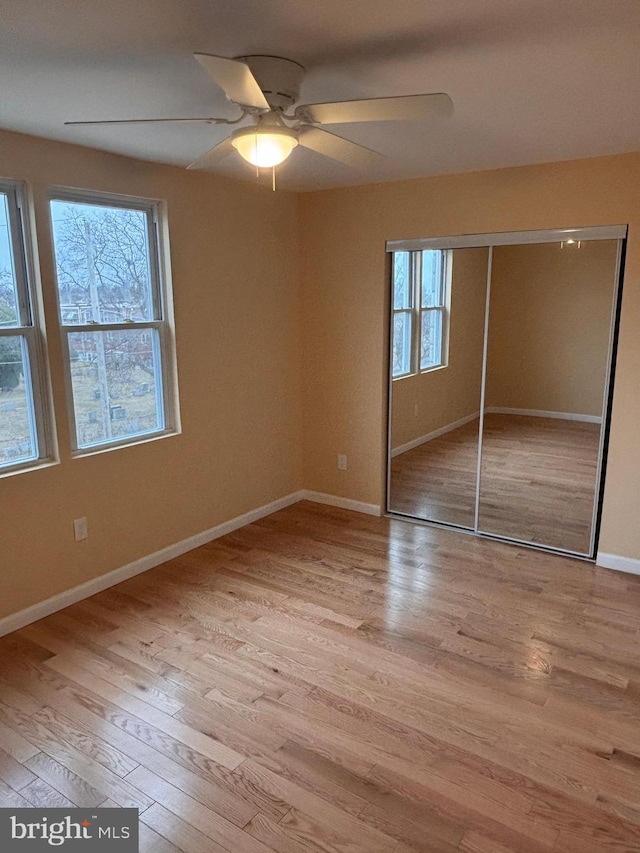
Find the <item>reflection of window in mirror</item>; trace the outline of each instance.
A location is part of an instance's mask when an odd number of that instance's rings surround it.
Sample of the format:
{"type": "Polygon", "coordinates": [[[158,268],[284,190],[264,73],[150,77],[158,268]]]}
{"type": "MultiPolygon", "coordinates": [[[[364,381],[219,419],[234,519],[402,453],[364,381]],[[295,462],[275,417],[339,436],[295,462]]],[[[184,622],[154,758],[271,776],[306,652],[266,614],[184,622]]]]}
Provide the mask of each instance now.
{"type": "Polygon", "coordinates": [[[446,366],[448,355],[448,317],[450,252],[443,250],[424,250],[407,252],[394,252],[392,265],[393,319],[392,378],[398,379],[446,366]]]}

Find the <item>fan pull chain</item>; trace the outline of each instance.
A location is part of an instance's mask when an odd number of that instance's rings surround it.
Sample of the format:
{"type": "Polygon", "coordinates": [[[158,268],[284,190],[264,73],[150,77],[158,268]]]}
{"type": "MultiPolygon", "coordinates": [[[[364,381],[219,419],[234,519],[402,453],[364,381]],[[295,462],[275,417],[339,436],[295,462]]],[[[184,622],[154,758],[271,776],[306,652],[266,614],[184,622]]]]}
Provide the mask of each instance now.
{"type": "Polygon", "coordinates": [[[257,132],[255,134],[254,149],[256,157],[256,181],[259,182],[260,175],[260,171],[258,163],[258,137],[257,132]]]}
{"type": "Polygon", "coordinates": [[[272,191],[276,192],[276,169],[274,165],[272,168],[272,191]]]}

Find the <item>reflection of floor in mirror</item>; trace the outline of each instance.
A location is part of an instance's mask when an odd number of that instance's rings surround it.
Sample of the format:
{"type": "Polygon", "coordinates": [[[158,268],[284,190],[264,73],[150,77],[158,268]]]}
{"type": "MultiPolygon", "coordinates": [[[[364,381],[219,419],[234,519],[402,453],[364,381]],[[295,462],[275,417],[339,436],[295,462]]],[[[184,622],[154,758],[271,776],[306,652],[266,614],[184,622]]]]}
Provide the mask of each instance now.
{"type": "Polygon", "coordinates": [[[395,511],[421,518],[446,522],[472,528],[474,523],[478,435],[479,420],[475,420],[391,459],[390,507],[395,511]]]}
{"type": "MultiPolygon", "coordinates": [[[[597,462],[600,426],[596,424],[556,419],[498,414],[486,414],[485,419],[479,527],[483,531],[583,553],[588,550],[597,462]]],[[[391,506],[394,511],[465,526],[473,527],[477,453],[478,421],[474,421],[392,459],[391,506]]]]}

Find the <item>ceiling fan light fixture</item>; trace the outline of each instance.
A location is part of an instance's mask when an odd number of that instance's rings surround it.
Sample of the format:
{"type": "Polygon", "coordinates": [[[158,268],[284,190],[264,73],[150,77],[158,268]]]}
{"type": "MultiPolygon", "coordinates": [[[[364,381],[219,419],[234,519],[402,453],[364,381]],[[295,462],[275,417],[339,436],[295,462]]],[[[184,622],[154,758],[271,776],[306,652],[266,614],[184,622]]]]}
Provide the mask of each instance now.
{"type": "Polygon", "coordinates": [[[297,134],[291,129],[284,127],[270,127],[264,129],[259,127],[257,128],[246,128],[234,133],[232,139],[232,145],[245,160],[251,164],[260,168],[268,168],[278,166],[286,160],[298,144],[297,134]]]}

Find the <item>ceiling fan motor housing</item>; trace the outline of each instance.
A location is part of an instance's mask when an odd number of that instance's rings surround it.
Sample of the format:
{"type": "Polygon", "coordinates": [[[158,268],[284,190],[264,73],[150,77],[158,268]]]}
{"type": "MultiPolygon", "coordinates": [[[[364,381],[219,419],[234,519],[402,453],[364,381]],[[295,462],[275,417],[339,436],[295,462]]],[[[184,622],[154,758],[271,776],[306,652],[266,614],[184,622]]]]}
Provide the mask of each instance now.
{"type": "Polygon", "coordinates": [[[301,83],[304,75],[304,68],[296,62],[284,58],[266,55],[250,55],[236,58],[248,65],[272,109],[286,110],[299,99],[301,83]]]}

